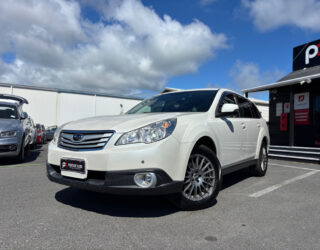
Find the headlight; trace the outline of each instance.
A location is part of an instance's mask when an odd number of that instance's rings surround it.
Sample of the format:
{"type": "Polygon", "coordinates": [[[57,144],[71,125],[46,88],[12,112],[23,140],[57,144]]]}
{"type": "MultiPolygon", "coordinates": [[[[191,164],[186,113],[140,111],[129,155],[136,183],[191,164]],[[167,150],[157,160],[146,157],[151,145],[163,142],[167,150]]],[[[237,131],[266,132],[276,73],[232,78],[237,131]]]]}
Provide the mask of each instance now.
{"type": "Polygon", "coordinates": [[[62,129],[62,125],[61,127],[57,128],[53,136],[52,143],[56,145],[59,139],[60,133],[62,129]]]}
{"type": "Polygon", "coordinates": [[[66,123],[57,128],[53,136],[52,143],[56,145],[57,145],[60,135],[60,134],[62,130],[66,125],[70,123],[69,121],[68,123],[66,123]]]}
{"type": "Polygon", "coordinates": [[[170,119],[157,122],[135,130],[126,133],[121,136],[118,140],[115,145],[121,145],[137,143],[152,143],[163,139],[169,136],[173,132],[177,122],[176,118],[172,119],[170,119]]]}
{"type": "Polygon", "coordinates": [[[19,134],[18,133],[17,131],[3,131],[5,132],[0,132],[0,137],[2,138],[15,137],[19,134]]]}

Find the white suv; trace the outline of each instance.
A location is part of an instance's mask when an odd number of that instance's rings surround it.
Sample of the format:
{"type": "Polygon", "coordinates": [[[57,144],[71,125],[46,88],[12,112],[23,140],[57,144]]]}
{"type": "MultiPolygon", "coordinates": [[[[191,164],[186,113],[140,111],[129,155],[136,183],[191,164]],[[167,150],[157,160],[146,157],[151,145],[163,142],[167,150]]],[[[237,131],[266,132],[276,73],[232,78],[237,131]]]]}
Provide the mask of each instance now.
{"type": "Polygon", "coordinates": [[[253,174],[257,176],[264,176],[267,170],[268,157],[269,134],[267,124],[254,104],[247,99],[231,91],[224,89],[203,89],[199,90],[180,91],[163,94],[145,100],[133,108],[124,115],[95,117],[72,122],[58,128],[48,150],[47,173],[50,180],[59,183],[83,189],[101,192],[119,194],[146,194],[150,195],[169,194],[173,201],[182,209],[189,210],[207,207],[214,203],[219,191],[223,175],[249,166],[253,174]]]}

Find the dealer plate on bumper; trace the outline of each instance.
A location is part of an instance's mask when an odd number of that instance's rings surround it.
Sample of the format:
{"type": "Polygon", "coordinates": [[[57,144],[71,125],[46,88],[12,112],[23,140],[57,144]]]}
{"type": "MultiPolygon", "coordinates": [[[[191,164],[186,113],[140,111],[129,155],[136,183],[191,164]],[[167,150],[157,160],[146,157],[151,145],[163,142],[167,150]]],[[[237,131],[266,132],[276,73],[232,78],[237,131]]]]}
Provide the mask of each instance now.
{"type": "Polygon", "coordinates": [[[60,161],[60,164],[61,174],[64,176],[76,178],[84,179],[88,176],[87,175],[85,160],[81,159],[62,158],[60,161]]]}

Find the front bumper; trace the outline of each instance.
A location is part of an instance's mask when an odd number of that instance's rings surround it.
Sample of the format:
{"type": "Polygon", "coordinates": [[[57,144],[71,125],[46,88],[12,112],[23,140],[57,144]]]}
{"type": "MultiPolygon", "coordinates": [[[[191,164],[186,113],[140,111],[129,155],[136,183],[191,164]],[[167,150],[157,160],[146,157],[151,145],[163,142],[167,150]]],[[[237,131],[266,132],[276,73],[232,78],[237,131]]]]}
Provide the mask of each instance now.
{"type": "MultiPolygon", "coordinates": [[[[141,143],[118,146],[114,146],[116,142],[122,134],[115,133],[107,143],[103,149],[99,150],[77,150],[79,151],[68,150],[60,147],[51,142],[48,148],[48,164],[60,166],[61,158],[84,160],[87,171],[103,171],[107,172],[114,171],[131,171],[145,169],[160,169],[167,173],[170,178],[175,181],[184,181],[185,174],[187,163],[190,153],[190,144],[186,143],[180,143],[174,136],[170,136],[158,142],[147,144],[141,143]]],[[[80,176],[77,174],[70,173],[69,177],[80,178],[86,178],[86,175],[80,176]]]]}
{"type": "Polygon", "coordinates": [[[115,171],[88,171],[87,179],[83,180],[62,176],[60,170],[60,166],[54,165],[47,163],[47,175],[50,180],[57,183],[62,184],[69,186],[92,191],[112,194],[135,195],[161,195],[166,194],[177,193],[181,191],[183,183],[182,181],[174,181],[169,177],[167,173],[162,170],[158,169],[147,169],[115,171]],[[145,172],[152,172],[156,174],[157,178],[157,183],[155,187],[151,188],[141,188],[135,184],[133,178],[136,173],[143,173],[145,172]]]}
{"type": "Polygon", "coordinates": [[[9,157],[16,156],[18,155],[20,151],[20,147],[21,145],[17,137],[13,137],[11,138],[1,138],[0,141],[0,157],[9,157]],[[15,146],[16,148],[16,150],[10,150],[9,147],[11,146],[15,146]]]}

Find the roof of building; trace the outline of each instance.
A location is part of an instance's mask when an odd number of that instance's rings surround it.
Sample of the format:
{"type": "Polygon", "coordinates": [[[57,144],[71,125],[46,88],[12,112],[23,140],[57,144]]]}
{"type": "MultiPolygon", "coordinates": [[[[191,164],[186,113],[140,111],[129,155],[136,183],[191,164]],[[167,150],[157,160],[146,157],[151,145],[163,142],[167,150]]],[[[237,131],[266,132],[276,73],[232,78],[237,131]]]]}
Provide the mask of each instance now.
{"type": "Polygon", "coordinates": [[[82,91],[78,90],[71,90],[55,88],[51,88],[43,87],[18,84],[0,83],[0,87],[10,87],[24,89],[37,90],[55,92],[62,93],[77,94],[86,95],[106,97],[115,98],[127,99],[138,100],[142,100],[145,98],[135,97],[126,96],[116,95],[112,95],[107,93],[99,92],[82,91]]]}
{"type": "Polygon", "coordinates": [[[276,82],[247,89],[242,90],[242,92],[246,93],[264,91],[280,87],[287,86],[299,83],[310,83],[313,79],[320,78],[320,66],[316,66],[316,67],[301,69],[303,70],[294,71],[290,73],[276,82]]]}

